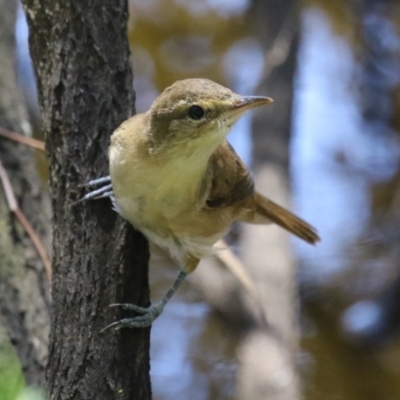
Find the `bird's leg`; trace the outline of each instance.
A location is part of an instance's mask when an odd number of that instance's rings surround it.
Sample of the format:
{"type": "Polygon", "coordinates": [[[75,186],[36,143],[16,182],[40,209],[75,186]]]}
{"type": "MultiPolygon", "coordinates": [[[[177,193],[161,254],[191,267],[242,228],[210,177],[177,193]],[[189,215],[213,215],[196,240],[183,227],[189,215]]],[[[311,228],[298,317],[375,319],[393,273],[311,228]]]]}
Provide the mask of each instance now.
{"type": "Polygon", "coordinates": [[[199,260],[193,257],[189,256],[186,260],[183,270],[180,270],[174,282],[162,300],[148,307],[141,307],[133,304],[125,303],[111,304],[110,307],[121,307],[124,309],[133,311],[140,315],[140,316],[129,318],[125,318],[115,322],[103,328],[101,332],[113,327],[117,330],[125,327],[132,328],[141,328],[150,326],[154,321],[163,311],[165,306],[179,287],[189,273],[195,269],[199,262],[199,260]]]}
{"type": "Polygon", "coordinates": [[[91,187],[99,185],[104,184],[103,186],[88,193],[80,199],[71,204],[72,207],[84,201],[92,199],[94,200],[106,197],[112,197],[113,194],[111,180],[110,176],[106,176],[104,177],[95,179],[90,181],[80,186],[87,187],[91,187]]]}
{"type": "Polygon", "coordinates": [[[125,327],[134,328],[138,328],[150,326],[153,322],[163,311],[165,306],[188,274],[186,272],[181,270],[174,282],[162,300],[148,307],[141,307],[134,304],[126,303],[111,304],[110,307],[121,307],[124,309],[133,311],[140,315],[140,316],[129,318],[125,318],[115,322],[102,329],[102,332],[109,328],[114,327],[118,330],[125,327]]]}

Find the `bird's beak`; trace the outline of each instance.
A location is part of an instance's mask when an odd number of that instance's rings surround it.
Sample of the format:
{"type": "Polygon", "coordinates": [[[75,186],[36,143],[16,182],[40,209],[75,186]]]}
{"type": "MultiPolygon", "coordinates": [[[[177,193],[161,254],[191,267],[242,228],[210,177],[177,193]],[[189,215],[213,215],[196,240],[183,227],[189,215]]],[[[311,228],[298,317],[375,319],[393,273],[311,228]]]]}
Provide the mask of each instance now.
{"type": "Polygon", "coordinates": [[[254,96],[241,96],[237,102],[233,104],[232,108],[225,113],[230,117],[237,117],[243,114],[247,111],[253,108],[268,104],[273,102],[273,99],[268,97],[254,96]]]}

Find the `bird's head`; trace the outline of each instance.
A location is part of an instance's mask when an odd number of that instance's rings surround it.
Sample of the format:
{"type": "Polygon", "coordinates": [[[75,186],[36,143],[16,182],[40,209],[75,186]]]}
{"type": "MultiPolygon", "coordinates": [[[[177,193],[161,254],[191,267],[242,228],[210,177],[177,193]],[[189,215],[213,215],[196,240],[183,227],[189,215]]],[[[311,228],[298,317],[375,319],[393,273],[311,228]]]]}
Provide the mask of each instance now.
{"type": "Polygon", "coordinates": [[[225,137],[235,122],[248,110],[274,101],[268,97],[250,96],[241,96],[222,86],[212,81],[204,79],[187,79],[176,82],[164,90],[154,102],[147,114],[149,132],[156,147],[162,149],[185,148],[189,151],[201,150],[212,153],[225,137]]]}

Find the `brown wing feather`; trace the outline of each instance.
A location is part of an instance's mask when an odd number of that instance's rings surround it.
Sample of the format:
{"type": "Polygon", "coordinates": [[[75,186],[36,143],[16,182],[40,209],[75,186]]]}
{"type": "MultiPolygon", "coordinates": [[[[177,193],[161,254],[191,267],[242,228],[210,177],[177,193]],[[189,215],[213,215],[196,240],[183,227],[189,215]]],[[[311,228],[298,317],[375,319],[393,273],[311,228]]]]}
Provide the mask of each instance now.
{"type": "Polygon", "coordinates": [[[207,208],[215,208],[231,206],[254,194],[254,181],[243,162],[229,143],[225,140],[217,149],[210,158],[208,172],[212,176],[211,181],[211,185],[208,196],[206,200],[206,204],[207,208]]]}

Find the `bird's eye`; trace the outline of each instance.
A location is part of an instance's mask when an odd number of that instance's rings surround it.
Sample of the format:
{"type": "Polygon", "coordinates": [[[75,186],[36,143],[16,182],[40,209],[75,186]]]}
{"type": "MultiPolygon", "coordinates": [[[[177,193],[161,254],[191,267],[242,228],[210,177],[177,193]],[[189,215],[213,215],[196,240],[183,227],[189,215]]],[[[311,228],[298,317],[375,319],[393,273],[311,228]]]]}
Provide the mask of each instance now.
{"type": "Polygon", "coordinates": [[[202,118],[204,116],[205,112],[202,107],[195,105],[194,105],[189,108],[189,114],[190,118],[195,119],[193,120],[198,120],[202,118]]]}

